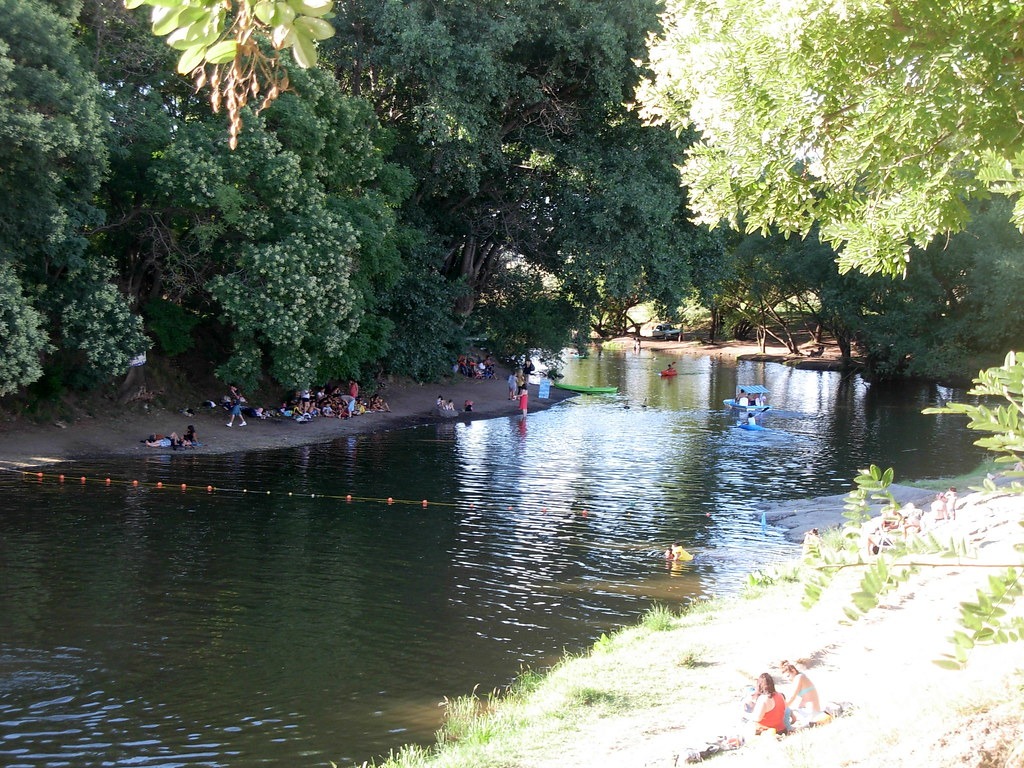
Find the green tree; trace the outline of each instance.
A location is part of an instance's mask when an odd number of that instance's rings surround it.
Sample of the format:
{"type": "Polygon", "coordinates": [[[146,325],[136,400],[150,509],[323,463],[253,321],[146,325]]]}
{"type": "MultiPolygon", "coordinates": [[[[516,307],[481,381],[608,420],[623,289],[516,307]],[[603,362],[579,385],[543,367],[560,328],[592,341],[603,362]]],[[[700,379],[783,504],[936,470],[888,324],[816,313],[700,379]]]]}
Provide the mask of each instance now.
{"type": "Polygon", "coordinates": [[[93,0],[82,17],[113,121],[111,174],[102,191],[110,219],[93,239],[96,250],[117,255],[123,280],[166,350],[185,351],[191,343],[187,336],[230,339],[227,350],[206,349],[225,377],[248,383],[270,369],[290,387],[297,372],[317,380],[375,375],[393,370],[431,378],[443,370],[460,332],[451,318],[453,287],[439,282],[436,252],[424,233],[401,219],[400,208],[414,186],[409,172],[387,159],[394,146],[394,132],[380,127],[367,100],[342,94],[333,78],[317,69],[291,71],[291,90],[277,98],[274,107],[248,120],[249,134],[234,153],[226,152],[221,125],[191,92],[186,80],[169,74],[169,54],[135,15],[125,12],[116,0],[93,0]],[[257,269],[273,257],[281,260],[270,281],[291,280],[291,284],[271,284],[257,269]],[[272,310],[289,319],[291,340],[275,325],[272,310]],[[336,314],[317,319],[322,308],[336,314]]]}
{"type": "Polygon", "coordinates": [[[54,351],[53,358],[40,357],[44,363],[74,368],[82,385],[125,370],[129,359],[148,347],[139,322],[116,285],[116,276],[107,260],[94,258],[88,249],[88,234],[104,220],[95,198],[107,167],[106,128],[97,79],[82,65],[82,53],[74,34],[73,20],[79,11],[77,3],[49,4],[32,0],[0,0],[0,157],[0,263],[5,267],[4,294],[10,316],[19,318],[17,335],[23,345],[13,379],[0,382],[0,391],[28,383],[43,370],[37,365],[25,365],[28,356],[54,351]],[[32,319],[38,316],[45,318],[44,324],[32,319]]]}
{"type": "Polygon", "coordinates": [[[1006,348],[1016,347],[1024,336],[1024,323],[1018,313],[1005,311],[1007,306],[1013,306],[1024,287],[1024,241],[1007,221],[1010,205],[999,199],[971,204],[972,221],[965,231],[944,241],[913,252],[904,280],[847,275],[847,297],[857,296],[860,304],[855,321],[866,351],[869,370],[874,377],[913,376],[966,381],[968,370],[992,365],[1004,357],[1006,348]]]}
{"type": "Polygon", "coordinates": [[[602,336],[625,334],[630,328],[629,309],[648,302],[657,314],[674,315],[690,285],[690,265],[701,249],[712,245],[702,229],[689,223],[685,192],[678,187],[674,162],[682,160],[682,144],[667,130],[642,128],[633,115],[614,115],[591,126],[558,153],[557,171],[549,186],[555,223],[550,236],[551,249],[535,258],[545,271],[558,277],[563,296],[590,315],[591,326],[602,336]]]}
{"type": "Polygon", "coordinates": [[[703,137],[690,153],[682,173],[701,221],[713,226],[726,219],[751,231],[809,232],[816,223],[822,239],[840,249],[840,268],[902,275],[914,244],[921,249],[943,233],[962,231],[970,217],[966,201],[1000,191],[1014,198],[1013,224],[1024,227],[1024,159],[1018,131],[1024,111],[1024,44],[1018,32],[1024,10],[1019,4],[977,0],[944,6],[918,1],[898,5],[861,3],[838,5],[818,0],[766,4],[757,0],[670,0],[665,33],[649,52],[655,75],[642,95],[649,117],[677,127],[695,127],[703,137]]]}
{"type": "Polygon", "coordinates": [[[678,214],[685,199],[667,165],[679,150],[656,132],[646,136],[626,106],[641,73],[635,62],[643,55],[646,35],[658,27],[658,4],[649,0],[549,3],[533,0],[510,4],[494,0],[438,4],[423,1],[374,3],[354,0],[339,8],[339,34],[324,45],[324,58],[334,64],[336,76],[352,91],[372,100],[382,121],[397,130],[396,155],[418,182],[404,214],[441,246],[445,257],[439,268],[447,278],[464,286],[456,309],[467,316],[492,284],[521,285],[517,279],[502,284],[502,271],[525,260],[544,277],[565,279],[564,299],[587,306],[597,280],[610,301],[636,291],[679,295],[685,285],[685,248],[671,249],[692,230],[678,214]],[[628,200],[627,188],[642,195],[628,200]]]}
{"type": "Polygon", "coordinates": [[[19,388],[38,380],[43,374],[39,353],[47,351],[43,317],[32,306],[30,301],[24,295],[21,283],[10,264],[0,262],[0,344],[5,352],[0,357],[0,396],[11,394],[19,388]]]}

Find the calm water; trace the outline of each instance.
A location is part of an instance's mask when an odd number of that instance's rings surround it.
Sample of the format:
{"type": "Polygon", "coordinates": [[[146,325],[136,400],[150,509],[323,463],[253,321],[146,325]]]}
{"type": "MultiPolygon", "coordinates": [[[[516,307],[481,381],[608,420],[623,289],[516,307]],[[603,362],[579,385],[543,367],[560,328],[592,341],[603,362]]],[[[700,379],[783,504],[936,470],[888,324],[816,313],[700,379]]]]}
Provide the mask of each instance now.
{"type": "Polygon", "coordinates": [[[762,532],[757,511],[763,502],[848,491],[855,470],[870,463],[896,467],[898,481],[958,473],[976,465],[981,456],[960,419],[920,415],[921,408],[962,394],[935,387],[870,388],[857,378],[713,358],[681,359],[673,381],[656,376],[665,361],[644,356],[605,354],[569,364],[567,381],[619,385],[618,396],[581,396],[522,422],[516,417],[347,438],[331,445],[228,457],[197,454],[65,467],[66,474],[114,481],[56,483],[53,469],[42,482],[0,474],[0,760],[3,766],[316,766],[359,763],[407,743],[431,741],[443,699],[507,684],[523,666],[539,668],[636,618],[656,601],[676,606],[697,595],[734,591],[751,568],[795,553],[774,529],[762,532]],[[767,384],[775,407],[761,433],[741,430],[720,405],[739,382],[767,384]],[[659,552],[677,538],[697,557],[680,571],[668,570],[659,552]]]}

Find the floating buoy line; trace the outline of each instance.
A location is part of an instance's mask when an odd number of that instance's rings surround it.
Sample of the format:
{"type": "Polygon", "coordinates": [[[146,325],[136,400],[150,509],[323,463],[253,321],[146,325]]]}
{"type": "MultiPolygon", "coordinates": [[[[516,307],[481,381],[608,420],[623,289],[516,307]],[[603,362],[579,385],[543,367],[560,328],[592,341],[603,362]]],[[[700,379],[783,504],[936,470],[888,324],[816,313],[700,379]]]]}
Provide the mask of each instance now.
{"type": "MultiPolygon", "coordinates": [[[[22,469],[0,466],[0,471],[19,476],[24,483],[44,484],[49,483],[64,486],[91,487],[120,487],[132,490],[143,490],[148,489],[181,493],[226,494],[239,496],[254,495],[264,497],[303,499],[319,499],[355,503],[445,508],[471,510],[484,510],[499,507],[500,503],[484,504],[435,500],[388,497],[364,496],[353,494],[312,493],[288,491],[274,491],[255,488],[238,488],[199,483],[178,483],[166,481],[141,481],[137,479],[128,480],[107,476],[92,476],[75,474],[70,471],[62,473],[50,473],[32,469],[22,469]]],[[[586,518],[594,514],[594,510],[583,508],[560,510],[542,506],[538,511],[545,514],[550,513],[586,518]]],[[[610,513],[618,515],[633,515],[635,504],[631,504],[624,509],[616,509],[610,513]]],[[[713,518],[712,511],[684,513],[686,517],[713,518]]],[[[762,533],[766,533],[767,523],[762,512],[760,523],[762,533]]],[[[718,510],[713,517],[731,516],[728,510],[718,510]]],[[[517,507],[508,504],[505,509],[512,512],[517,507]]]]}
{"type": "MultiPolygon", "coordinates": [[[[135,479],[128,480],[106,476],[100,477],[74,474],[70,472],[58,473],[0,467],[3,471],[18,475],[22,481],[40,484],[53,483],[64,486],[115,487],[140,490],[148,489],[189,493],[252,495],[268,497],[321,499],[357,503],[416,506],[424,508],[433,506],[437,507],[477,509],[481,507],[473,503],[460,503],[423,499],[408,499],[389,497],[360,496],[353,494],[308,493],[288,491],[275,491],[246,488],[233,488],[199,483],[191,484],[160,481],[146,482],[135,479]]],[[[588,509],[568,510],[569,514],[588,517],[590,513],[588,509]]],[[[551,511],[546,506],[539,510],[544,513],[551,511]]],[[[509,504],[507,509],[511,511],[515,507],[509,504]]]]}

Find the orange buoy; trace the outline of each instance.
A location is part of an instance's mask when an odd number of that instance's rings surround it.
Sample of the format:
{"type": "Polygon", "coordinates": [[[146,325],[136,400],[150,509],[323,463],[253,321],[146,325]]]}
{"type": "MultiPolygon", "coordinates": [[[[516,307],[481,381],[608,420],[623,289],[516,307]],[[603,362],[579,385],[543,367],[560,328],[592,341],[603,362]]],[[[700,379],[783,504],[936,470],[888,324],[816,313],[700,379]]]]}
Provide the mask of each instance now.
{"type": "Polygon", "coordinates": [[[213,490],[213,486],[209,485],[206,488],[207,492],[212,492],[213,490]]]}
{"type": "Polygon", "coordinates": [[[111,480],[108,476],[106,479],[105,477],[105,484],[109,486],[111,484],[111,480]]]}
{"type": "Polygon", "coordinates": [[[163,483],[160,481],[159,481],[156,483],[156,487],[159,489],[163,487],[163,483]]]}
{"type": "Polygon", "coordinates": [[[38,472],[37,474],[37,478],[41,480],[42,478],[43,480],[43,474],[42,472],[38,472]]]}
{"type": "Polygon", "coordinates": [[[428,501],[425,499],[423,499],[421,503],[422,507],[426,508],[428,505],[428,501]]]}
{"type": "Polygon", "coordinates": [[[86,478],[87,477],[83,476],[80,478],[80,482],[83,484],[87,483],[86,482],[86,478]]]}
{"type": "Polygon", "coordinates": [[[184,483],[182,483],[181,486],[180,485],[182,491],[186,491],[187,489],[187,485],[184,483]]]}
{"type": "Polygon", "coordinates": [[[352,501],[352,497],[349,493],[345,498],[346,502],[350,502],[352,501]]]}
{"type": "Polygon", "coordinates": [[[139,483],[138,479],[132,481],[133,488],[134,487],[138,487],[139,483]]]}
{"type": "Polygon", "coordinates": [[[58,476],[59,482],[63,483],[65,479],[65,476],[62,474],[58,476]]]}
{"type": "Polygon", "coordinates": [[[388,497],[387,500],[387,504],[391,505],[392,503],[393,505],[394,501],[392,497],[388,497]]]}

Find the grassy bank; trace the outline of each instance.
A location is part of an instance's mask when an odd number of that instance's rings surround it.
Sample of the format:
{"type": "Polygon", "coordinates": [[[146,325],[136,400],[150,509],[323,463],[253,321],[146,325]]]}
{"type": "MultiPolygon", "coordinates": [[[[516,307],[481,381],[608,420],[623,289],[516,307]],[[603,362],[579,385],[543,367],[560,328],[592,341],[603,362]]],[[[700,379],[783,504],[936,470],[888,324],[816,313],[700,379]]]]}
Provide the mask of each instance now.
{"type": "MultiPolygon", "coordinates": [[[[680,613],[659,606],[650,610],[639,624],[602,636],[588,653],[567,658],[542,674],[526,672],[508,692],[448,700],[447,719],[434,748],[407,747],[378,764],[382,768],[561,768],[568,766],[671,766],[682,764],[689,749],[698,749],[719,737],[744,733],[746,746],[714,756],[715,763],[734,766],[899,766],[950,765],[995,768],[1024,765],[1021,713],[1024,709],[1024,674],[1019,644],[977,648],[966,671],[946,672],[932,662],[947,650],[946,638],[955,627],[957,603],[972,596],[985,568],[933,569],[857,623],[840,623],[860,573],[842,573],[827,597],[810,610],[801,609],[802,586],[797,581],[799,563],[752,577],[740,597],[695,602],[680,613]],[[777,739],[749,736],[739,717],[738,698],[759,672],[772,671],[783,657],[807,669],[825,701],[853,702],[852,713],[824,726],[777,739]]],[[[1005,507],[975,504],[969,513],[995,526],[987,535],[1005,544],[1005,520],[1022,518],[1020,499],[1005,507]]]]}

